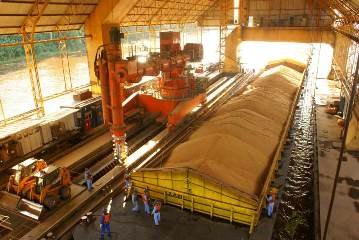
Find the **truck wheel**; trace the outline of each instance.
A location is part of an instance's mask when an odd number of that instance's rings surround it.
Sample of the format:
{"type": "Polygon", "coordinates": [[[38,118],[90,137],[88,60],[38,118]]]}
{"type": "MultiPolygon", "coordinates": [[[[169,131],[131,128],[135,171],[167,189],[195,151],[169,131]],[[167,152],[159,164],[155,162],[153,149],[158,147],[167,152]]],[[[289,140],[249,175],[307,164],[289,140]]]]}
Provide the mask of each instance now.
{"type": "Polygon", "coordinates": [[[68,186],[64,186],[60,189],[60,193],[61,199],[66,200],[67,200],[71,198],[71,188],[68,186]]]}
{"type": "Polygon", "coordinates": [[[24,188],[21,192],[21,196],[27,199],[31,199],[30,189],[26,188],[24,188]]]}
{"type": "Polygon", "coordinates": [[[57,204],[57,200],[56,197],[52,196],[49,196],[45,198],[44,201],[44,206],[50,210],[54,209],[55,208],[57,204]]]}

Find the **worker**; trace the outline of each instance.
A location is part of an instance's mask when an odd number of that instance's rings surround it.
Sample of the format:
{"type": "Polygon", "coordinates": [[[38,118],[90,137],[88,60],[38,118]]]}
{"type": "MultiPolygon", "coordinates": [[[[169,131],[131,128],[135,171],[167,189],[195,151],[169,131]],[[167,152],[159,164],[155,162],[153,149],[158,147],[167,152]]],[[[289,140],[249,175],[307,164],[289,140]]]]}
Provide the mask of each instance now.
{"type": "Polygon", "coordinates": [[[144,191],[143,195],[142,193],[142,198],[144,205],[145,213],[149,215],[150,215],[149,199],[149,190],[147,187],[144,191]]]}
{"type": "Polygon", "coordinates": [[[106,232],[109,238],[111,237],[110,224],[111,217],[111,213],[108,212],[106,208],[105,210],[104,208],[103,213],[100,219],[100,239],[103,240],[104,240],[104,236],[106,232]]]}
{"type": "Polygon", "coordinates": [[[127,172],[127,170],[124,176],[125,190],[125,200],[126,202],[130,194],[131,185],[132,185],[131,181],[130,176],[127,172]]]}
{"type": "Polygon", "coordinates": [[[160,222],[160,216],[161,202],[159,201],[155,201],[154,206],[152,213],[154,217],[154,221],[156,226],[158,226],[160,222]]]}
{"type": "Polygon", "coordinates": [[[267,213],[268,217],[272,217],[274,206],[274,196],[273,198],[272,194],[268,194],[266,198],[267,202],[267,213]]]}
{"type": "Polygon", "coordinates": [[[91,191],[93,189],[92,182],[93,178],[91,173],[89,169],[87,168],[85,168],[85,180],[87,187],[88,191],[91,191]]]}
{"type": "Polygon", "coordinates": [[[133,206],[132,211],[137,212],[141,211],[139,210],[138,201],[138,193],[136,189],[134,189],[132,193],[132,202],[133,206]]]}

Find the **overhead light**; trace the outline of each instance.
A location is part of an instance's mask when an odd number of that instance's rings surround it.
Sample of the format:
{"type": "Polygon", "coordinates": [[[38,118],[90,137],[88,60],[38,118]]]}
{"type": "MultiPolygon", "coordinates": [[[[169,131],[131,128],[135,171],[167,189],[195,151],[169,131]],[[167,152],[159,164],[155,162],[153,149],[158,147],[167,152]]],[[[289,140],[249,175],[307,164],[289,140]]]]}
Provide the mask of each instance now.
{"type": "Polygon", "coordinates": [[[336,16],[341,17],[339,18],[343,18],[343,14],[338,10],[337,9],[333,9],[334,12],[336,16]]]}
{"type": "Polygon", "coordinates": [[[233,20],[234,24],[238,24],[239,22],[239,8],[240,0],[234,0],[234,15],[233,20]]]}

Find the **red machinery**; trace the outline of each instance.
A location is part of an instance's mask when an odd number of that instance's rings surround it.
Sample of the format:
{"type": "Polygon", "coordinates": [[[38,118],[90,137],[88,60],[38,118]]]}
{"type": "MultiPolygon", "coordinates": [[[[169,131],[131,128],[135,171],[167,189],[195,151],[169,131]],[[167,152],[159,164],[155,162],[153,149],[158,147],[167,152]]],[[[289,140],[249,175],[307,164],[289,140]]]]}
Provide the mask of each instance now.
{"type": "Polygon", "coordinates": [[[205,101],[206,97],[205,92],[207,79],[197,78],[186,67],[186,63],[189,61],[197,61],[202,59],[203,55],[203,48],[201,44],[188,43],[184,46],[184,50],[182,52],[180,45],[180,32],[160,32],[160,63],[159,67],[162,73],[162,75],[159,81],[159,97],[152,94],[142,94],[139,96],[140,102],[148,112],[160,112],[167,120],[167,126],[172,127],[176,125],[196,106],[205,101]]]}
{"type": "Polygon", "coordinates": [[[120,160],[126,158],[127,150],[125,139],[125,130],[124,113],[140,106],[145,108],[146,112],[161,113],[163,119],[167,119],[168,126],[172,127],[176,125],[196,106],[205,101],[206,79],[195,78],[185,66],[188,61],[201,60],[203,55],[203,49],[201,44],[186,44],[182,52],[180,45],[180,36],[178,32],[168,32],[160,33],[160,53],[151,55],[146,63],[140,64],[135,57],[123,59],[120,45],[123,34],[116,29],[111,29],[111,38],[112,44],[106,45],[98,49],[95,65],[96,74],[101,83],[101,88],[104,120],[105,124],[110,124],[115,147],[114,152],[116,157],[120,160]],[[130,86],[137,86],[139,82],[144,75],[153,76],[158,76],[161,71],[161,75],[157,79],[157,89],[151,89],[151,91],[133,91],[126,94],[125,89],[125,85],[130,86]]]}

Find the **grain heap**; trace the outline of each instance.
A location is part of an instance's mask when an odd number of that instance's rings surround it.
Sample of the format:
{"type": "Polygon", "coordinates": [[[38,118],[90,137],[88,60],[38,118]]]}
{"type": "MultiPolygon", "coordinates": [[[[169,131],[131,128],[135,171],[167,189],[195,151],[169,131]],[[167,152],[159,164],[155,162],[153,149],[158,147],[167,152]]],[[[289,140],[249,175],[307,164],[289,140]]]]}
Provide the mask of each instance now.
{"type": "Polygon", "coordinates": [[[285,66],[279,66],[266,71],[259,77],[241,94],[233,98],[226,104],[220,107],[216,114],[191,135],[188,141],[178,146],[171,154],[164,167],[177,168],[190,168],[216,179],[224,184],[235,188],[250,195],[258,198],[266,178],[281,136],[289,115],[292,104],[301,81],[301,73],[285,66]]]}
{"type": "Polygon", "coordinates": [[[272,61],[267,64],[266,69],[270,69],[281,65],[286,66],[295,70],[299,72],[304,72],[306,65],[300,62],[293,59],[285,58],[284,59],[276,60],[272,61]]]}

